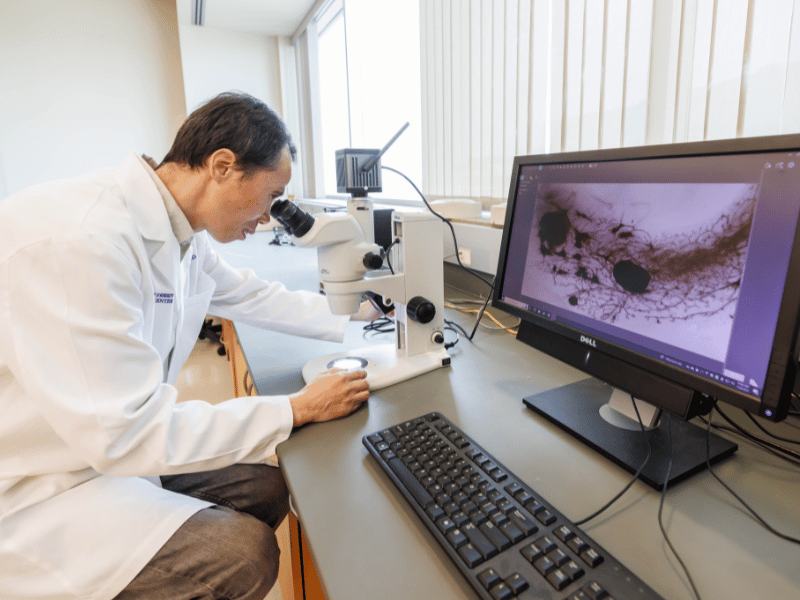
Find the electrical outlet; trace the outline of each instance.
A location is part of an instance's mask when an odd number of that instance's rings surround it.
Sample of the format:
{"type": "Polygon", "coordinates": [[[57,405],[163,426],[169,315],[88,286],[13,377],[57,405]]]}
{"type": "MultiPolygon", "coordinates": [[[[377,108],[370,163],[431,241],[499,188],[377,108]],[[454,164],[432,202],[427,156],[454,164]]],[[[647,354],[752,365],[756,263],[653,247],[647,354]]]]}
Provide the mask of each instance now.
{"type": "Polygon", "coordinates": [[[471,266],[471,250],[464,248],[459,248],[459,256],[461,263],[465,266],[471,266]]]}

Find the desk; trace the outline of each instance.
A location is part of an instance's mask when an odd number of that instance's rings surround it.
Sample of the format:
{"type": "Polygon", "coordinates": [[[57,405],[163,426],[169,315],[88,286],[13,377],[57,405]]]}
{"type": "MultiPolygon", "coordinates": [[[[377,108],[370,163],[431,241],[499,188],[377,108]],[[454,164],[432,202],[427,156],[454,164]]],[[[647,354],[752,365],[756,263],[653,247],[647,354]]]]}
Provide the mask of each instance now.
{"type": "MultiPolygon", "coordinates": [[[[516,341],[508,334],[480,329],[472,343],[463,338],[450,352],[453,358],[451,366],[376,392],[361,409],[341,420],[302,427],[278,448],[278,455],[328,600],[347,600],[385,598],[457,600],[478,598],[410,508],[373,463],[361,442],[362,436],[431,411],[442,412],[574,522],[591,513],[623,488],[631,476],[523,407],[522,397],[586,378],[584,374],[516,341]]],[[[768,534],[708,473],[700,474],[668,491],[662,517],[671,540],[688,567],[704,600],[800,598],[800,547],[768,534]]],[[[614,506],[582,529],[668,600],[689,600],[694,597],[682,570],[665,544],[657,521],[660,494],[638,481],[614,506]]],[[[714,470],[774,527],[794,537],[800,536],[800,470],[739,439],[738,453],[714,470]]],[[[344,345],[300,339],[237,324],[236,330],[257,391],[262,394],[289,393],[302,388],[301,367],[312,357],[364,345],[360,324],[351,322],[344,345]]],[[[251,266],[265,278],[284,281],[290,289],[317,289],[315,251],[267,245],[273,234],[260,232],[247,241],[216,248],[234,266],[251,266]]],[[[449,310],[447,317],[471,330],[471,317],[449,310]]],[[[800,431],[783,424],[784,433],[800,439],[800,431]]]]}

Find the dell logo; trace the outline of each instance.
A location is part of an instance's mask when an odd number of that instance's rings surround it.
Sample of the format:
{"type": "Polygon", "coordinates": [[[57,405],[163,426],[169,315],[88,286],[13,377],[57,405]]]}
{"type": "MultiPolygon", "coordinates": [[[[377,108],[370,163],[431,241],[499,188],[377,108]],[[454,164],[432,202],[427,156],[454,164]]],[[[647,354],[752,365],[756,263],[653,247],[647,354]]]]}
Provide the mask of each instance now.
{"type": "Polygon", "coordinates": [[[580,341],[594,348],[596,348],[596,343],[594,339],[581,335],[580,337],[580,341]]]}

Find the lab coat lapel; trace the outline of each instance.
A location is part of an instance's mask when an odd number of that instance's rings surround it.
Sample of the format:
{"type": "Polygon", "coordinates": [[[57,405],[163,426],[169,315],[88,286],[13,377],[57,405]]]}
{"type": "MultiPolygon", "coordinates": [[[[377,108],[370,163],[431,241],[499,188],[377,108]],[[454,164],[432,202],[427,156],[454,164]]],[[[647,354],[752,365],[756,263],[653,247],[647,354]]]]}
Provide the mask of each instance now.
{"type": "Polygon", "coordinates": [[[162,356],[166,368],[170,367],[166,362],[180,333],[183,314],[183,281],[180,268],[180,248],[171,227],[164,203],[157,188],[138,157],[132,152],[115,171],[115,177],[119,183],[131,214],[141,235],[148,256],[151,271],[149,281],[145,282],[148,273],[143,272],[143,293],[152,295],[152,302],[147,302],[144,308],[146,324],[145,330],[150,332],[150,341],[162,356]]]}
{"type": "Polygon", "coordinates": [[[163,200],[157,188],[135,153],[131,153],[115,171],[115,176],[121,187],[128,206],[146,246],[151,264],[159,273],[164,282],[176,283],[180,281],[179,272],[180,265],[179,260],[180,252],[178,243],[172,230],[163,200]]]}

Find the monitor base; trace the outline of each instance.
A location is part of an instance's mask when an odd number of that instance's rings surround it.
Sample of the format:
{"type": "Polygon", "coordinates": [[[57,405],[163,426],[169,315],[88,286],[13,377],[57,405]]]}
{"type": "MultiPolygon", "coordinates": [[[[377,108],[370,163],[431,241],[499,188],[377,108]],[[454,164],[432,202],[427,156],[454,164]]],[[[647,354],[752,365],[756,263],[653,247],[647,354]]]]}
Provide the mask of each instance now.
{"type": "MultiPolygon", "coordinates": [[[[612,386],[592,378],[524,398],[525,405],[631,473],[637,473],[647,455],[647,445],[640,430],[631,430],[617,427],[608,422],[601,414],[602,407],[606,405],[614,390],[612,386]]],[[[639,477],[646,483],[659,491],[663,488],[671,456],[672,460],[667,488],[706,469],[707,450],[705,429],[676,418],[669,419],[664,415],[659,425],[645,433],[649,439],[652,455],[639,477]],[[674,452],[670,447],[670,421],[674,452]]],[[[710,437],[709,463],[714,464],[733,455],[738,448],[736,444],[712,433],[710,437]]]]}

